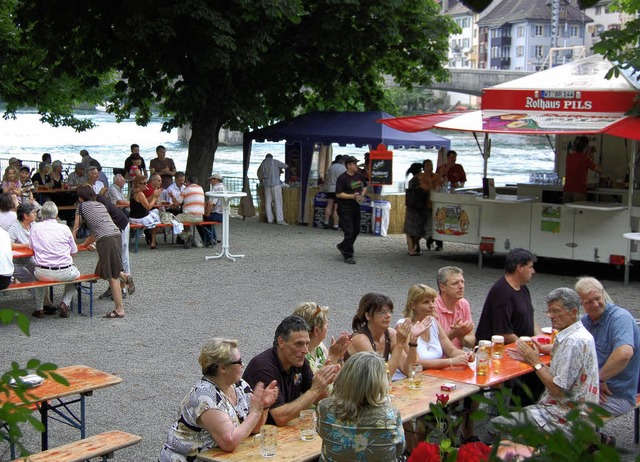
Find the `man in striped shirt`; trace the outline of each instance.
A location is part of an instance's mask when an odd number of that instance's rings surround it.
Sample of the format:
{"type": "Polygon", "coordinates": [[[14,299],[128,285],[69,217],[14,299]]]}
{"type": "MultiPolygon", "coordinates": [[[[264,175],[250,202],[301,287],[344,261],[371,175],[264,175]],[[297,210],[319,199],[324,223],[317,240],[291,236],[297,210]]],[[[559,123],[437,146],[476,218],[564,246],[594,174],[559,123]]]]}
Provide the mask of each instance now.
{"type": "MultiPolygon", "coordinates": [[[[182,223],[197,223],[202,222],[205,208],[205,195],[202,187],[197,184],[197,179],[191,175],[187,175],[185,183],[186,187],[180,194],[177,199],[182,205],[183,212],[177,215],[175,219],[182,223]]],[[[182,232],[180,236],[184,242],[184,248],[190,248],[194,243],[194,234],[190,228],[182,232]]],[[[203,247],[203,244],[198,233],[195,233],[195,247],[203,247]]]]}

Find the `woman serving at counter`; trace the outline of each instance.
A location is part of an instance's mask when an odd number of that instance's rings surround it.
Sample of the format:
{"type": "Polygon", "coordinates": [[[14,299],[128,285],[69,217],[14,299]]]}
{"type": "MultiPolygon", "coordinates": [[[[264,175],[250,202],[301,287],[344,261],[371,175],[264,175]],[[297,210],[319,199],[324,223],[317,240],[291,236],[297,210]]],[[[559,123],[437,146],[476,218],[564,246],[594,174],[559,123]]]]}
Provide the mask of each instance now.
{"type": "Polygon", "coordinates": [[[565,167],[565,179],[563,199],[565,203],[572,202],[587,201],[587,183],[589,170],[600,172],[600,166],[594,162],[591,156],[592,149],[589,146],[589,141],[587,137],[583,135],[575,138],[572,151],[567,155],[565,167]]]}

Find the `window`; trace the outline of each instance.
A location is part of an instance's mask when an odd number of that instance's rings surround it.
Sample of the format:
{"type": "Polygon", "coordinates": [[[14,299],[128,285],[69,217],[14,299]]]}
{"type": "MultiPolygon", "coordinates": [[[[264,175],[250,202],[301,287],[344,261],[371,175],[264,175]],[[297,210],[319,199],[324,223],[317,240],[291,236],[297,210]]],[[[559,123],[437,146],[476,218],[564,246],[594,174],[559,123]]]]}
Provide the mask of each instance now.
{"type": "Polygon", "coordinates": [[[544,36],[544,26],[540,25],[536,25],[535,27],[534,25],[534,36],[536,37],[540,37],[544,36]]]}
{"type": "Polygon", "coordinates": [[[544,46],[539,45],[535,45],[537,46],[534,46],[534,56],[537,58],[542,58],[544,55],[544,46]]]}
{"type": "Polygon", "coordinates": [[[579,32],[578,27],[578,26],[573,25],[575,26],[570,26],[570,37],[578,37],[579,32]]]}
{"type": "Polygon", "coordinates": [[[464,38],[462,42],[462,47],[465,48],[469,48],[470,44],[470,39],[468,38],[464,38]]]}
{"type": "Polygon", "coordinates": [[[522,25],[518,26],[517,27],[517,37],[524,37],[524,26],[522,25]]]}
{"type": "Polygon", "coordinates": [[[524,46],[522,45],[518,45],[516,48],[516,56],[518,57],[522,57],[524,54],[524,46]]]}
{"type": "Polygon", "coordinates": [[[595,9],[595,14],[597,15],[601,15],[602,13],[602,6],[596,6],[595,9]]]}
{"type": "Polygon", "coordinates": [[[620,30],[620,24],[612,24],[608,26],[608,30],[620,30]]]}

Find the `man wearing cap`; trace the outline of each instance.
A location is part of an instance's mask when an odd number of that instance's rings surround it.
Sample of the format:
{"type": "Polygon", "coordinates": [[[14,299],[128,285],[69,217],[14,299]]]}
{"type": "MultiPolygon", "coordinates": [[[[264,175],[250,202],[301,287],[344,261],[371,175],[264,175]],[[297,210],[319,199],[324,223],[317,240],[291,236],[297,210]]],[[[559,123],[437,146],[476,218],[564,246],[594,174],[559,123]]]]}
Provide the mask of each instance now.
{"type": "Polygon", "coordinates": [[[358,160],[352,156],[348,156],[345,160],[346,171],[337,178],[336,185],[336,197],[338,205],[338,214],[340,223],[344,237],[342,242],[337,245],[338,250],[340,251],[346,264],[355,264],[354,253],[354,243],[360,231],[360,205],[366,193],[367,187],[366,179],[358,169],[358,160]]]}
{"type": "Polygon", "coordinates": [[[264,191],[266,216],[268,223],[274,223],[274,218],[271,204],[274,203],[275,211],[275,220],[278,225],[288,225],[284,220],[282,195],[280,175],[282,169],[288,168],[287,164],[273,158],[272,154],[268,153],[258,169],[257,174],[264,191]]]}
{"type": "Polygon", "coordinates": [[[325,209],[324,224],[324,228],[328,229],[330,225],[330,220],[333,221],[333,228],[338,229],[339,218],[337,212],[337,204],[335,200],[336,196],[336,183],[339,176],[346,171],[344,164],[344,156],[338,155],[328,169],[325,182],[325,191],[327,198],[327,204],[325,209]]]}
{"type": "MultiPolygon", "coordinates": [[[[208,196],[205,208],[205,214],[204,221],[209,221],[222,222],[223,218],[223,199],[208,196]]],[[[197,227],[203,236],[203,239],[205,247],[211,246],[215,246],[217,242],[217,236],[215,226],[211,226],[211,228],[205,227],[197,227]]],[[[227,191],[223,183],[222,175],[218,173],[214,173],[209,178],[210,187],[209,192],[226,193],[227,191]]]]}
{"type": "Polygon", "coordinates": [[[77,163],[75,166],[75,170],[69,174],[67,178],[67,182],[70,187],[77,187],[86,182],[85,173],[85,165],[81,163],[77,163]]]}
{"type": "Polygon", "coordinates": [[[161,175],[162,183],[162,188],[165,189],[169,187],[173,182],[173,177],[176,173],[176,167],[174,161],[170,158],[166,157],[166,148],[160,144],[156,149],[157,158],[151,160],[149,169],[151,174],[157,173],[161,175]]]}

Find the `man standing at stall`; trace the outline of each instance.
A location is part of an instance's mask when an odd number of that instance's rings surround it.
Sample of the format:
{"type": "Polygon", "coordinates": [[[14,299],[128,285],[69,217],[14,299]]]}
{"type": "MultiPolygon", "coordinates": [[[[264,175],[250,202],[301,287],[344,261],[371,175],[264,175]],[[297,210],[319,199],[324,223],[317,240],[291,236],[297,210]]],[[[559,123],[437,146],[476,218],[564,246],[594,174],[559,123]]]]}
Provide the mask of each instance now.
{"type": "Polygon", "coordinates": [[[289,168],[286,164],[273,158],[272,154],[268,153],[263,161],[260,165],[257,171],[257,175],[262,185],[264,192],[266,217],[269,224],[274,223],[274,217],[272,207],[272,201],[275,211],[275,222],[280,225],[289,225],[284,221],[282,191],[282,184],[280,178],[283,169],[289,168]]]}
{"type": "Polygon", "coordinates": [[[358,160],[352,156],[348,156],[345,161],[346,172],[339,176],[336,185],[336,198],[338,205],[338,214],[340,225],[343,231],[344,239],[337,246],[343,257],[346,264],[355,264],[354,253],[354,243],[360,231],[360,224],[361,214],[360,209],[361,203],[366,194],[367,188],[367,183],[365,177],[358,170],[358,160]]]}
{"type": "Polygon", "coordinates": [[[585,135],[576,137],[573,145],[573,149],[567,156],[566,160],[564,192],[563,198],[565,203],[570,202],[587,201],[588,174],[589,170],[600,172],[600,166],[595,163],[591,157],[591,150],[589,146],[589,140],[585,135]]]}

